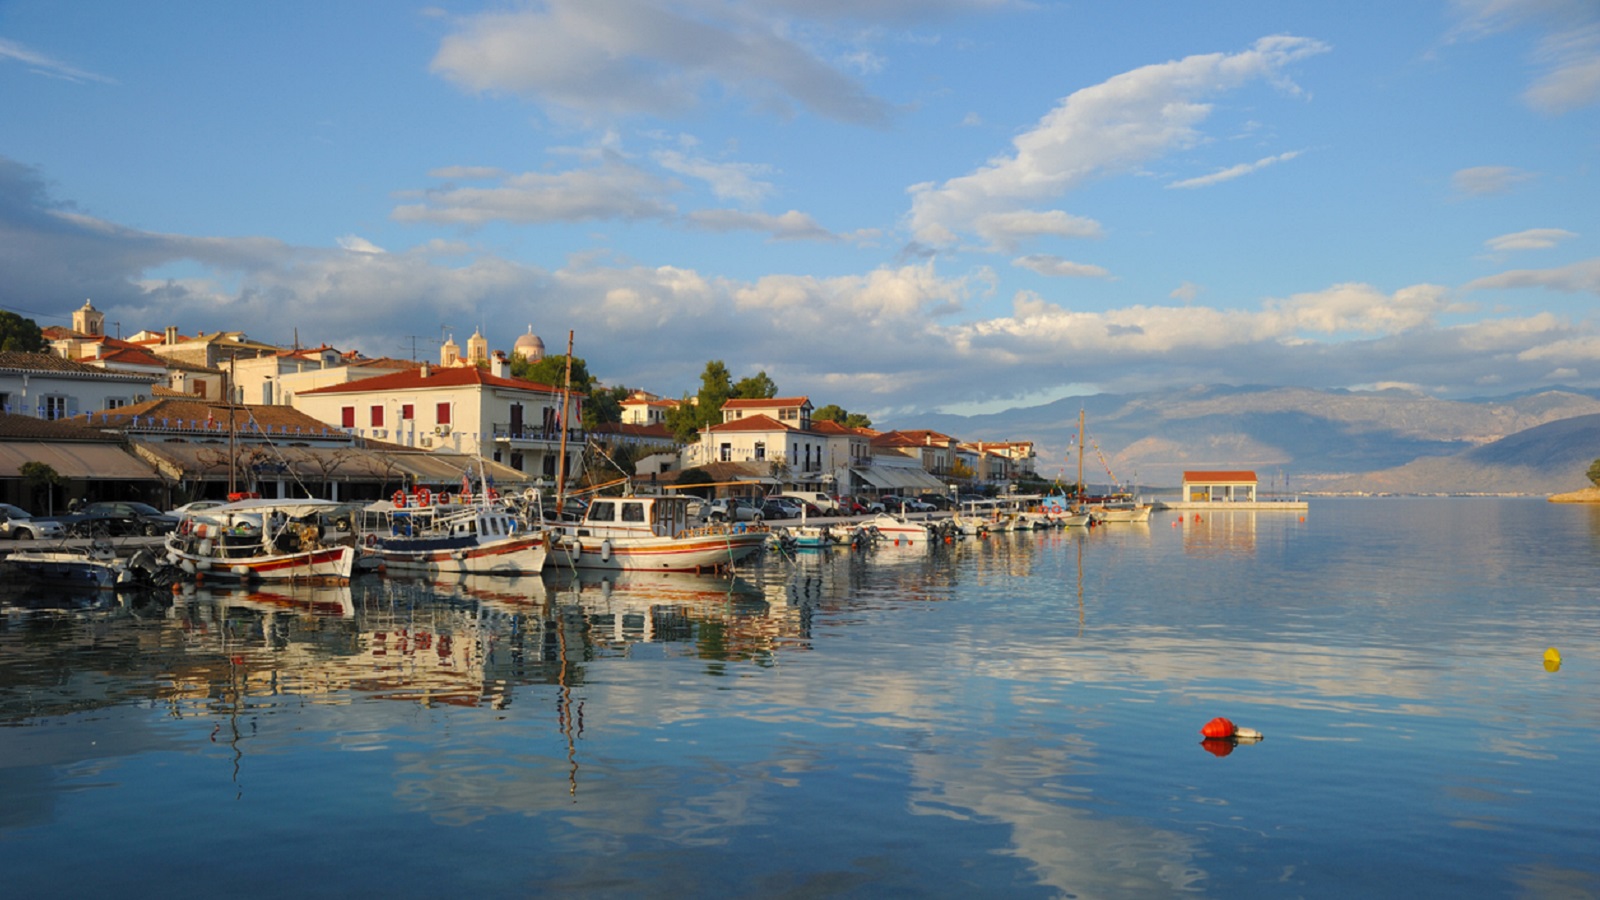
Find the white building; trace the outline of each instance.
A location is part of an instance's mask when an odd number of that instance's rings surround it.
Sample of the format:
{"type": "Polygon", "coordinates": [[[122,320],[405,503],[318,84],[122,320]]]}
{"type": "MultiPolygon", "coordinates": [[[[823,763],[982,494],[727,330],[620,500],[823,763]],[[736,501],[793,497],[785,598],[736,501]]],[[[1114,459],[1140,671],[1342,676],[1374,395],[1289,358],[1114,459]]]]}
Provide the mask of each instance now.
{"type": "MultiPolygon", "coordinates": [[[[561,391],[555,387],[510,377],[504,359],[496,359],[493,373],[474,365],[435,367],[431,366],[298,392],[292,406],[354,435],[424,449],[444,449],[487,458],[533,476],[556,477],[561,444],[561,391]]],[[[581,397],[573,395],[568,404],[567,474],[575,475],[584,444],[581,397]]]]}
{"type": "Polygon", "coordinates": [[[165,383],[165,377],[146,374],[112,371],[62,358],[52,353],[32,353],[16,351],[0,351],[0,409],[9,413],[53,420],[119,407],[149,399],[155,383],[165,383]]]}

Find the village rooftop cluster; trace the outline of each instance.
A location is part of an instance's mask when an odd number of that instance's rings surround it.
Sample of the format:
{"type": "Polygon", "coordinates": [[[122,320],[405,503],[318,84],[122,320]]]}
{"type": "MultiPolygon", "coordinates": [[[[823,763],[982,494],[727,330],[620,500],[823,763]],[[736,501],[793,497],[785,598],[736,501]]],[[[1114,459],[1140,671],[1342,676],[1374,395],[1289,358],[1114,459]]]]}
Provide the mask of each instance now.
{"type": "MultiPolygon", "coordinates": [[[[161,506],[248,490],[269,497],[310,496],[343,500],[371,499],[417,485],[458,483],[468,472],[484,473],[506,489],[553,488],[561,473],[575,486],[595,464],[589,445],[630,461],[635,480],[665,488],[691,470],[719,496],[754,496],[785,491],[818,491],[834,496],[994,493],[1035,475],[1032,442],[966,443],[932,430],[878,431],[815,418],[808,396],[728,399],[720,422],[700,430],[697,443],[679,443],[664,421],[678,401],[637,389],[621,403],[621,420],[584,429],[580,393],[512,376],[512,358],[539,361],[545,344],[530,328],[508,351],[490,351],[487,338],[476,331],[463,348],[447,338],[435,362],[372,357],[327,346],[287,348],[251,340],[240,331],[184,335],[175,327],[117,338],[106,335],[104,315],[86,300],[67,327],[42,328],[50,353],[0,351],[0,468],[9,501],[44,513],[73,499],[139,499],[161,506]]],[[[591,471],[591,482],[610,477],[591,471]]]]}

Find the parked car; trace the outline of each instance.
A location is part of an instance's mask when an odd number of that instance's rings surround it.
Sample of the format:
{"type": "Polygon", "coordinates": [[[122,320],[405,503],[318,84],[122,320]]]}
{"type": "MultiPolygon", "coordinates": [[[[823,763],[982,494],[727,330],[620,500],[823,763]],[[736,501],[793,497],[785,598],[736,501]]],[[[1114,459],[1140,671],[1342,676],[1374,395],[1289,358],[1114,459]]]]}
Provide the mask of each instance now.
{"type": "Polygon", "coordinates": [[[952,508],[952,501],[950,495],[930,493],[919,495],[918,499],[933,506],[936,510],[947,510],[952,508]]]}
{"type": "Polygon", "coordinates": [[[64,536],[66,532],[64,526],[59,522],[52,519],[35,519],[26,511],[11,504],[0,504],[0,536],[15,540],[56,538],[64,536]]]}
{"type": "Polygon", "coordinates": [[[866,513],[867,509],[866,505],[856,498],[848,496],[835,497],[835,505],[841,515],[861,515],[866,513]]]}
{"type": "Polygon", "coordinates": [[[806,511],[807,515],[837,515],[836,504],[826,493],[815,491],[785,491],[780,496],[799,504],[809,504],[806,511]]]}
{"type": "Polygon", "coordinates": [[[87,504],[76,513],[55,518],[71,535],[83,537],[140,535],[153,536],[170,533],[176,526],[179,520],[145,503],[127,501],[104,501],[87,504]]]}
{"type": "Polygon", "coordinates": [[[166,512],[166,514],[181,520],[183,516],[224,505],[226,501],[216,500],[198,500],[180,506],[166,512]]]}
{"type": "Polygon", "coordinates": [[[720,522],[729,521],[762,521],[764,516],[760,508],[751,501],[743,498],[721,498],[711,502],[707,516],[714,521],[720,522]]]}
{"type": "Polygon", "coordinates": [[[785,499],[773,497],[769,497],[764,500],[761,507],[762,517],[769,520],[796,518],[800,515],[799,508],[785,499]]]}
{"type": "Polygon", "coordinates": [[[903,498],[902,505],[904,512],[909,513],[915,512],[920,513],[932,512],[938,509],[934,504],[916,497],[903,498]]]}

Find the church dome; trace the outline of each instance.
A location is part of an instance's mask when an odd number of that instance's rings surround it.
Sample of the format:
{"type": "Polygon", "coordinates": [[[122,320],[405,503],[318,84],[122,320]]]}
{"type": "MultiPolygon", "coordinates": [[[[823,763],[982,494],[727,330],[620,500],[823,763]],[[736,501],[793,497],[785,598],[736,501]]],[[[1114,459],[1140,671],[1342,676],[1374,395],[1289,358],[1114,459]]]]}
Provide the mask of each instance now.
{"type": "Polygon", "coordinates": [[[530,325],[528,331],[517,339],[513,347],[512,356],[521,356],[531,362],[537,362],[545,356],[545,347],[543,341],[533,333],[530,325]]]}

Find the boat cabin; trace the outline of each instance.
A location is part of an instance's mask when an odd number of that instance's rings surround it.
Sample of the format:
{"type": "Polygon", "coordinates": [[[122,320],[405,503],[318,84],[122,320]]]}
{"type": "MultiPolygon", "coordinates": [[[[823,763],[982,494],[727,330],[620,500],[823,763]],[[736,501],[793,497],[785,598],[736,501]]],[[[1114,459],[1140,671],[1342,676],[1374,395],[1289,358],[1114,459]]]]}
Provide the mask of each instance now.
{"type": "Polygon", "coordinates": [[[646,495],[626,497],[596,497],[589,505],[577,532],[580,537],[592,534],[629,533],[641,536],[676,537],[688,528],[688,497],[646,495]]]}

